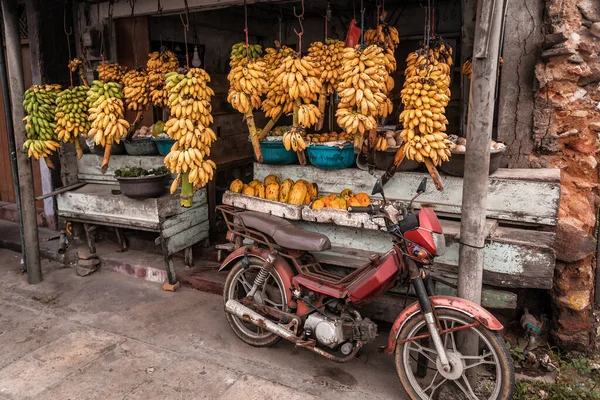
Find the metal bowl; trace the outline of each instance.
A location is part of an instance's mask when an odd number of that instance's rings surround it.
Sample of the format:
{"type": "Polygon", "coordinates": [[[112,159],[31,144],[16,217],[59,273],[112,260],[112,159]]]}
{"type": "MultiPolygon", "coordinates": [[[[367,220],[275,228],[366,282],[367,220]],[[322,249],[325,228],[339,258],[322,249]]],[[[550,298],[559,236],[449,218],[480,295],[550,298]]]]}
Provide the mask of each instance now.
{"type": "Polygon", "coordinates": [[[166,185],[169,174],[165,174],[161,175],[153,175],[138,177],[115,177],[119,182],[121,193],[126,196],[132,198],[152,198],[159,197],[165,193],[167,189],[166,185]]]}

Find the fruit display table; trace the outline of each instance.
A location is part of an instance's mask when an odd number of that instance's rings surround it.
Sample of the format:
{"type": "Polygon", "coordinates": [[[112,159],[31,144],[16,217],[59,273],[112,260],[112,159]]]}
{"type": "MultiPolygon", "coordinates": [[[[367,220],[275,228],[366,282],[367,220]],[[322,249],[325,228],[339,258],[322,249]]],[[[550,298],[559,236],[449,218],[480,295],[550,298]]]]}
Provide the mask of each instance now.
{"type": "Polygon", "coordinates": [[[193,262],[191,247],[195,244],[209,238],[209,216],[206,190],[202,189],[196,192],[193,198],[193,206],[189,208],[181,208],[179,195],[165,194],[157,198],[133,199],[117,193],[119,186],[114,176],[114,170],[128,166],[138,166],[144,168],[151,168],[162,165],[163,156],[112,156],[110,162],[109,169],[105,175],[100,173],[98,166],[101,161],[101,156],[86,154],[78,162],[79,171],[78,178],[88,184],[73,190],[57,195],[58,216],[66,220],[84,224],[91,252],[95,252],[92,231],[94,226],[104,226],[119,229],[124,228],[158,233],[156,243],[161,246],[165,262],[169,283],[173,286],[176,282],[172,258],[173,254],[185,250],[186,265],[191,266],[193,262]]]}
{"type": "MultiPolygon", "coordinates": [[[[489,288],[527,288],[548,289],[552,287],[555,263],[554,242],[560,193],[559,170],[553,169],[522,170],[516,169],[500,169],[489,177],[484,276],[484,284],[489,288]]],[[[366,258],[371,253],[384,253],[390,249],[390,237],[375,221],[357,221],[365,215],[347,213],[342,210],[313,210],[306,206],[301,206],[300,218],[289,219],[295,224],[305,229],[328,235],[335,250],[321,255],[334,263],[337,257],[341,256],[340,265],[349,266],[348,258],[366,258]],[[328,212],[332,214],[330,218],[322,218],[328,212]]],[[[433,207],[441,220],[447,244],[446,253],[436,259],[435,269],[437,273],[452,279],[457,276],[460,239],[460,220],[463,178],[444,176],[445,190],[440,192],[431,187],[413,203],[417,208],[422,206],[433,207]]],[[[323,170],[308,166],[279,166],[254,164],[254,178],[260,180],[271,174],[294,180],[302,179],[317,183],[320,193],[339,193],[345,188],[369,193],[377,177],[358,169],[347,169],[332,171],[323,170]]],[[[420,181],[428,173],[410,172],[398,172],[385,187],[387,201],[408,203],[413,196],[420,181]]]]}

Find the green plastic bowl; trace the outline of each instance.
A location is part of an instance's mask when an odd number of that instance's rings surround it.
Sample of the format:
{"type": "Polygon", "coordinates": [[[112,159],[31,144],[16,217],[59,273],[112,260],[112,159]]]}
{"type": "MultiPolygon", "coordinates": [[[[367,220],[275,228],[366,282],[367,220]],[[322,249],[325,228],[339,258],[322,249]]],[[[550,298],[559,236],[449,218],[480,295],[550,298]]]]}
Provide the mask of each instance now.
{"type": "Polygon", "coordinates": [[[352,167],[355,165],[356,156],[354,153],[354,148],[353,144],[349,144],[343,147],[322,145],[311,145],[307,147],[306,152],[310,163],[316,167],[323,169],[340,169],[352,167]]]}
{"type": "Polygon", "coordinates": [[[158,153],[163,156],[165,156],[170,152],[173,145],[176,141],[174,139],[168,138],[153,138],[152,140],[155,142],[158,149],[158,153]]]}
{"type": "Polygon", "coordinates": [[[263,158],[265,164],[276,165],[283,165],[298,164],[298,157],[296,152],[286,150],[284,146],[282,141],[261,141],[260,146],[263,158]]]}

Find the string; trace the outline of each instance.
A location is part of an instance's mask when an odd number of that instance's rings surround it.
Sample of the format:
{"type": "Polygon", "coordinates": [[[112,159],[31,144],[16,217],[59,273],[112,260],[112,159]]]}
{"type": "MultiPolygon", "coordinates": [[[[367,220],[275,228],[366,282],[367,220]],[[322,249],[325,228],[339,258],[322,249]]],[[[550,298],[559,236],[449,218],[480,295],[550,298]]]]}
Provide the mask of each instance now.
{"type": "MultiPolygon", "coordinates": [[[[63,23],[64,32],[66,36],[69,62],[70,62],[72,58],[70,42],[70,37],[73,33],[73,29],[72,25],[67,33],[67,9],[66,4],[67,2],[65,0],[63,7],[64,16],[63,23]]],[[[70,65],[66,65],[69,70],[70,78],[70,87],[73,87],[73,72],[70,67],[70,65]]]]}
{"type": "Polygon", "coordinates": [[[163,46],[163,38],[162,31],[163,33],[162,22],[162,16],[163,8],[161,5],[161,0],[157,0],[157,15],[158,13],[160,19],[159,24],[159,34],[160,48],[160,52],[162,52],[164,47],[163,46]]]}
{"type": "Polygon", "coordinates": [[[135,16],[135,4],[136,0],[129,0],[129,2],[131,9],[131,17],[133,21],[132,40],[133,53],[134,63],[134,68],[137,69],[138,67],[137,53],[136,38],[136,31],[137,19],[135,16]]]}
{"type": "Polygon", "coordinates": [[[189,9],[187,0],[184,0],[185,9],[185,18],[186,16],[185,22],[183,16],[184,14],[180,14],[180,18],[184,27],[184,40],[185,44],[186,60],[186,68],[189,69],[189,54],[187,37],[187,33],[189,29],[189,9]]]}
{"type": "Polygon", "coordinates": [[[364,48],[364,14],[365,10],[364,9],[364,5],[363,0],[361,0],[360,4],[361,8],[361,48],[364,48]]]}
{"type": "Polygon", "coordinates": [[[298,37],[298,56],[300,56],[302,51],[302,38],[304,31],[304,30],[302,22],[304,18],[304,10],[305,12],[304,4],[304,0],[301,0],[301,2],[302,10],[300,14],[298,14],[297,15],[295,5],[294,8],[294,14],[298,19],[300,27],[300,32],[298,32],[294,27],[294,31],[298,37]]]}
{"type": "Polygon", "coordinates": [[[325,23],[325,40],[327,40],[328,36],[328,23],[331,19],[331,13],[332,15],[330,4],[328,0],[326,8],[325,23]]]}
{"type": "Polygon", "coordinates": [[[248,19],[248,13],[247,4],[246,0],[244,0],[244,24],[245,42],[245,46],[247,63],[250,61],[249,56],[249,40],[248,19]]]}

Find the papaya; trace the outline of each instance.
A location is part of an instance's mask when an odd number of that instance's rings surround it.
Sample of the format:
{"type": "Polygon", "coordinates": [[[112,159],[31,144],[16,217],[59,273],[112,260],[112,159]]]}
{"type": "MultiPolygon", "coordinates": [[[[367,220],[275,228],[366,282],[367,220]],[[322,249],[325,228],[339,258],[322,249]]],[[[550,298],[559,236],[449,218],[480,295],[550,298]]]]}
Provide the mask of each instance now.
{"type": "Polygon", "coordinates": [[[327,207],[331,208],[336,209],[341,209],[341,204],[340,206],[339,198],[336,197],[335,199],[330,199],[329,206],[327,207]]]}
{"type": "Polygon", "coordinates": [[[318,187],[316,183],[312,183],[307,186],[307,187],[310,198],[311,201],[317,198],[318,196],[318,187]]]}
{"type": "Polygon", "coordinates": [[[256,180],[252,180],[248,185],[248,186],[253,187],[254,187],[258,184],[262,184],[261,183],[260,181],[255,179],[256,180]]]}
{"type": "Polygon", "coordinates": [[[280,200],[279,199],[280,186],[278,183],[274,182],[273,183],[267,184],[265,191],[265,198],[269,200],[276,201],[280,200]]]}
{"type": "Polygon", "coordinates": [[[299,181],[293,185],[289,195],[289,199],[288,203],[294,205],[299,205],[304,203],[307,196],[307,187],[303,182],[299,181]]]}
{"type": "Polygon", "coordinates": [[[331,200],[336,200],[338,197],[338,195],[334,193],[333,193],[328,196],[331,200]]]}
{"type": "Polygon", "coordinates": [[[356,207],[357,206],[361,206],[361,204],[359,200],[355,197],[353,197],[347,202],[347,206],[349,207],[352,206],[356,207]]]}
{"type": "Polygon", "coordinates": [[[254,186],[255,196],[261,198],[265,198],[265,186],[261,183],[259,183],[254,186]]]}
{"type": "Polygon", "coordinates": [[[320,199],[318,199],[314,201],[311,208],[316,210],[323,209],[325,206],[324,202],[320,199]]]}
{"type": "Polygon", "coordinates": [[[309,205],[311,201],[312,201],[309,193],[307,189],[307,192],[304,199],[304,203],[305,205],[309,205]]]}
{"type": "Polygon", "coordinates": [[[242,191],[244,183],[239,179],[235,179],[235,180],[231,182],[229,191],[236,193],[240,193],[242,191]]]}
{"type": "Polygon", "coordinates": [[[321,200],[324,204],[324,205],[327,209],[329,206],[329,204],[331,200],[328,196],[323,196],[318,200],[321,200]]]}
{"type": "Polygon", "coordinates": [[[267,186],[272,183],[276,183],[279,184],[280,182],[279,178],[275,175],[271,174],[264,178],[264,185],[267,186]]]}
{"type": "Polygon", "coordinates": [[[347,210],[347,204],[346,200],[342,197],[339,197],[338,200],[340,207],[340,209],[345,210],[347,210]]]}
{"type": "Polygon", "coordinates": [[[354,195],[353,191],[347,188],[340,193],[340,196],[344,198],[347,201],[353,197],[354,197],[354,195]]]}
{"type": "Polygon", "coordinates": [[[279,193],[279,201],[284,203],[288,203],[291,190],[294,183],[291,179],[286,179],[281,183],[279,193]]]}
{"type": "Polygon", "coordinates": [[[355,195],[355,197],[359,202],[361,206],[367,206],[371,204],[371,201],[369,197],[366,193],[362,192],[364,193],[359,193],[355,195]]]}
{"type": "Polygon", "coordinates": [[[248,185],[242,190],[242,194],[250,196],[255,196],[255,192],[254,188],[248,185]]]}

